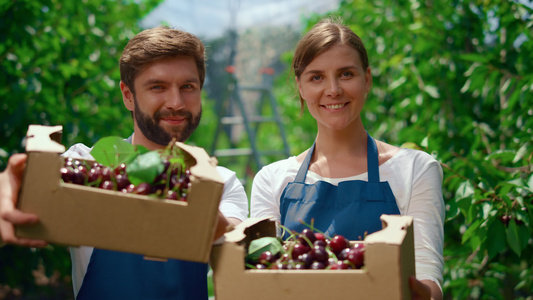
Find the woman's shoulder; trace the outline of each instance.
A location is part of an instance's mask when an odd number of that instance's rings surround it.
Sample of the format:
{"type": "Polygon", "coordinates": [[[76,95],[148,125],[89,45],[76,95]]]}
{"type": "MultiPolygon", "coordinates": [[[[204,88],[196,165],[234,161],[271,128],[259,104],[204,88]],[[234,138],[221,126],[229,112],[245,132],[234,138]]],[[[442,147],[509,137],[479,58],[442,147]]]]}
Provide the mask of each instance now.
{"type": "Polygon", "coordinates": [[[386,164],[394,165],[399,168],[413,168],[416,170],[421,171],[426,168],[435,167],[440,168],[440,164],[434,156],[427,152],[420,150],[409,148],[405,148],[401,147],[397,152],[386,164]]]}
{"type": "Polygon", "coordinates": [[[292,169],[297,169],[299,168],[299,164],[295,156],[290,156],[290,157],[280,160],[273,162],[262,167],[260,171],[259,172],[277,173],[282,172],[286,172],[292,169]]]}

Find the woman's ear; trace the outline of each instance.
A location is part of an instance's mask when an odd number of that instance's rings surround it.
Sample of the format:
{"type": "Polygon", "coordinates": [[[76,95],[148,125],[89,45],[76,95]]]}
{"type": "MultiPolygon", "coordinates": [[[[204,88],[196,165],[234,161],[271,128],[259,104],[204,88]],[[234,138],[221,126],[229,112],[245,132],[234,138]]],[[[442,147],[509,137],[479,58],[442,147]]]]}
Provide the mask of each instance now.
{"type": "Polygon", "coordinates": [[[365,73],[366,90],[365,94],[365,98],[368,93],[370,93],[371,87],[372,89],[373,81],[371,72],[371,68],[369,67],[367,67],[367,69],[365,73]]]}
{"type": "Polygon", "coordinates": [[[304,98],[303,97],[302,89],[300,80],[296,75],[295,77],[295,81],[296,87],[298,90],[298,92],[300,96],[300,98],[304,98]]]}
{"type": "Polygon", "coordinates": [[[131,111],[134,111],[135,109],[134,97],[133,92],[123,81],[120,81],[120,87],[123,99],[124,104],[127,109],[131,111]]]}

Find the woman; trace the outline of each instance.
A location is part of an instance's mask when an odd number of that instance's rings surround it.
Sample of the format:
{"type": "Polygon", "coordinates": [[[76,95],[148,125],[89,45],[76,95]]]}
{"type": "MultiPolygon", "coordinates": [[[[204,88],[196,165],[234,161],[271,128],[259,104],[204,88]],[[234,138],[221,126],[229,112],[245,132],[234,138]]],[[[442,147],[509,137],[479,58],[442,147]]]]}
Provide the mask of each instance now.
{"type": "Polygon", "coordinates": [[[313,218],[315,227],[330,234],[341,234],[352,240],[362,239],[365,235],[381,229],[380,214],[398,214],[414,216],[414,224],[416,268],[417,279],[410,278],[411,289],[415,299],[442,299],[443,238],[444,204],[441,190],[442,182],[442,170],[439,163],[427,153],[410,149],[402,149],[374,139],[368,135],[360,116],[372,85],[372,76],[366,50],[360,38],[346,26],[329,19],[318,23],[305,35],[296,48],[292,64],[302,107],[305,103],[310,113],[316,120],[318,129],[314,145],[300,155],[276,162],[261,169],[254,179],[251,196],[251,217],[272,217],[285,226],[299,232],[304,228],[300,221],[310,222],[313,218]]]}

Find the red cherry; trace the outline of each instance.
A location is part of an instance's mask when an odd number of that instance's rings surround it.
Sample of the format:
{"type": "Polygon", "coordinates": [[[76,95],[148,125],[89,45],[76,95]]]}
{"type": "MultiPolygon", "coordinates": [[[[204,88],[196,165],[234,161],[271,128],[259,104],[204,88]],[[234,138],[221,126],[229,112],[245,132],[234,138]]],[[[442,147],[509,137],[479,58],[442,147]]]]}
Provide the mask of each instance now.
{"type": "Polygon", "coordinates": [[[362,250],[358,248],[351,248],[350,251],[347,256],[347,260],[352,264],[353,264],[354,268],[359,269],[364,265],[364,250],[362,250]]]}
{"type": "Polygon", "coordinates": [[[335,235],[331,240],[329,244],[329,246],[334,253],[337,254],[341,252],[344,249],[349,247],[349,241],[341,235],[335,235]]]}
{"type": "Polygon", "coordinates": [[[312,249],[308,246],[300,243],[301,242],[296,242],[293,247],[292,252],[292,258],[295,259],[296,259],[301,255],[310,251],[312,249]]]}

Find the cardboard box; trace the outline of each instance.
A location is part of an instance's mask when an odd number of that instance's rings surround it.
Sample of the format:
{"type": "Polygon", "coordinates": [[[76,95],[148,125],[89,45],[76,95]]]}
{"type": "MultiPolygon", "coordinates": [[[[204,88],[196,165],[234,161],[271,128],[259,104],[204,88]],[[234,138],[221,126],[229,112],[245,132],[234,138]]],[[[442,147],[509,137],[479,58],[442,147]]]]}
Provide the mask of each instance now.
{"type": "Polygon", "coordinates": [[[188,198],[188,202],[156,199],[144,196],[105,190],[62,182],[59,170],[64,160],[60,155],[66,148],[57,142],[61,134],[62,126],[49,127],[31,125],[28,130],[26,151],[29,153],[18,204],[21,211],[34,213],[40,217],[40,223],[34,226],[16,227],[16,235],[21,237],[46,240],[51,243],[72,246],[84,245],[104,249],[135,253],[154,258],[171,258],[199,262],[208,262],[215,231],[218,209],[223,190],[223,181],[214,166],[216,162],[208,156],[204,149],[177,142],[178,146],[186,152],[186,164],[190,167],[192,184],[188,198]]]}
{"type": "Polygon", "coordinates": [[[353,270],[271,270],[245,269],[245,251],[251,240],[265,236],[275,236],[275,223],[267,219],[250,219],[240,224],[233,231],[226,233],[224,243],[214,246],[211,255],[211,260],[216,300],[241,299],[272,300],[293,299],[411,299],[408,283],[408,276],[415,275],[414,258],[414,243],[412,223],[412,217],[404,216],[382,215],[383,229],[367,236],[364,241],[365,245],[365,265],[363,269],[353,270]]]}

